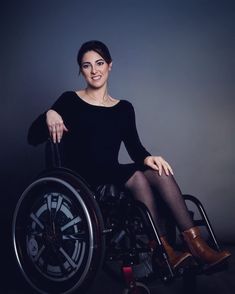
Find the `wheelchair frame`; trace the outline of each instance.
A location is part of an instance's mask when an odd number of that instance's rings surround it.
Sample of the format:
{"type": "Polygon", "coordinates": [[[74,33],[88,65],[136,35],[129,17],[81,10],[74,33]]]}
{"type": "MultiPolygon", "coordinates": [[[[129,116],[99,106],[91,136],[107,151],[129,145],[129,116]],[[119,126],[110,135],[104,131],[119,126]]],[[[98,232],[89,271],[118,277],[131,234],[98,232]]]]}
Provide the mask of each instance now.
{"type": "MultiPolygon", "coordinates": [[[[106,201],[98,200],[98,195],[91,190],[86,182],[78,175],[72,171],[61,167],[61,160],[58,145],[50,144],[52,152],[52,168],[40,174],[38,178],[30,185],[25,190],[18,201],[13,218],[13,238],[14,248],[18,264],[23,275],[30,285],[40,293],[60,294],[69,294],[78,289],[82,292],[86,290],[105,260],[104,268],[110,273],[124,277],[126,287],[123,293],[135,294],[150,293],[148,289],[142,282],[156,276],[156,270],[152,264],[148,271],[138,269],[147,262],[149,267],[153,253],[143,240],[136,237],[145,235],[151,239],[155,239],[157,246],[156,253],[162,265],[157,271],[157,275],[165,284],[175,277],[184,275],[192,278],[195,274],[203,272],[204,268],[200,267],[193,271],[181,268],[179,272],[174,272],[169,263],[168,258],[160,239],[152,218],[146,206],[142,203],[123,196],[123,192],[119,192],[114,198],[107,195],[106,201]],[[110,261],[121,265],[121,271],[116,272],[109,266],[110,261]],[[110,213],[104,215],[105,211],[110,213]]],[[[202,218],[194,221],[196,225],[205,226],[216,250],[221,251],[202,203],[195,197],[191,195],[183,195],[185,200],[194,202],[202,218]]]]}

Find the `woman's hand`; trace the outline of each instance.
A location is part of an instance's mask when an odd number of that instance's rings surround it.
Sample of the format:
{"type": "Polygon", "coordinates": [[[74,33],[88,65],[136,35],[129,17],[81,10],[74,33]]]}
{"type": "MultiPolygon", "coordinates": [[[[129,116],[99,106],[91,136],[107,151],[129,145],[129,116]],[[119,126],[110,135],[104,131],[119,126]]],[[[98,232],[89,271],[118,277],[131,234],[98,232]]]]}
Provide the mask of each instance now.
{"type": "Polygon", "coordinates": [[[55,111],[53,110],[49,110],[46,114],[46,121],[50,135],[53,140],[54,143],[58,142],[59,144],[62,138],[64,130],[65,131],[67,132],[68,130],[64,124],[62,117],[55,111]]]}
{"type": "Polygon", "coordinates": [[[173,176],[173,171],[171,167],[168,162],[164,160],[161,156],[147,156],[144,160],[144,164],[155,170],[158,170],[159,175],[161,176],[162,172],[163,169],[165,173],[167,175],[169,175],[171,173],[173,176]]]}

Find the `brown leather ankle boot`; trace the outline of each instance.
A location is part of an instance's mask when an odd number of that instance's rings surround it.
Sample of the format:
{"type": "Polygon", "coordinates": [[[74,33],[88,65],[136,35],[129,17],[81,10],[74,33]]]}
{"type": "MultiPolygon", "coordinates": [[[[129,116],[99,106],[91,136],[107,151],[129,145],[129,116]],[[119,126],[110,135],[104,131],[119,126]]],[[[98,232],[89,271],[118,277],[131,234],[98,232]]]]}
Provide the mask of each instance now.
{"type": "Polygon", "coordinates": [[[163,237],[160,237],[161,241],[166,252],[169,260],[169,262],[173,269],[175,269],[181,266],[186,263],[186,259],[188,261],[189,258],[192,258],[192,255],[188,252],[184,252],[176,253],[169,243],[168,242],[165,236],[161,236],[163,237]]]}
{"type": "Polygon", "coordinates": [[[216,251],[209,247],[207,243],[204,241],[200,235],[200,232],[198,227],[193,227],[183,232],[182,233],[183,236],[189,249],[193,256],[197,258],[205,263],[210,267],[211,267],[218,264],[222,262],[230,256],[231,256],[230,252],[226,251],[222,251],[220,252],[216,251]]]}

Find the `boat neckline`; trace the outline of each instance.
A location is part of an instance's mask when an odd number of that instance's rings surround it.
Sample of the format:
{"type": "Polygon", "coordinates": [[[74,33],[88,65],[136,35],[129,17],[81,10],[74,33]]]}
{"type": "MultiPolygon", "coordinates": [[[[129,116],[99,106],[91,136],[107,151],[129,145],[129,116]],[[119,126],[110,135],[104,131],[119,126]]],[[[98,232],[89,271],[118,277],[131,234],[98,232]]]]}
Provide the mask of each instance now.
{"type": "Polygon", "coordinates": [[[78,99],[79,97],[79,101],[80,99],[83,103],[93,107],[104,108],[114,108],[120,104],[121,100],[120,100],[115,104],[113,106],[109,106],[95,105],[87,102],[78,95],[76,91],[73,91],[73,92],[77,97],[78,99]]]}

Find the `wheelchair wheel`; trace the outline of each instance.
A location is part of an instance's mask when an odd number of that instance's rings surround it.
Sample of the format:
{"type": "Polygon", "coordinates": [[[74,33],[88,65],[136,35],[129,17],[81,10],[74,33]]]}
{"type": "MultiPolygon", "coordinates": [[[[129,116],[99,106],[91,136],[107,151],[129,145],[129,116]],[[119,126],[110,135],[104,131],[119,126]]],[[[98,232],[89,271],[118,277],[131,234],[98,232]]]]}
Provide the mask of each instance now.
{"type": "Polygon", "coordinates": [[[22,273],[31,286],[40,293],[60,294],[61,293],[71,293],[78,289],[82,291],[87,288],[103,261],[104,252],[103,221],[100,211],[93,194],[86,184],[82,180],[66,170],[61,169],[44,175],[40,177],[29,186],[22,194],[18,202],[14,213],[13,224],[13,238],[15,254],[22,273]]]}
{"type": "Polygon", "coordinates": [[[150,291],[147,286],[142,283],[138,282],[136,282],[136,287],[135,292],[132,291],[134,290],[128,289],[124,289],[123,294],[130,294],[135,293],[142,294],[150,294],[150,291]]]}

